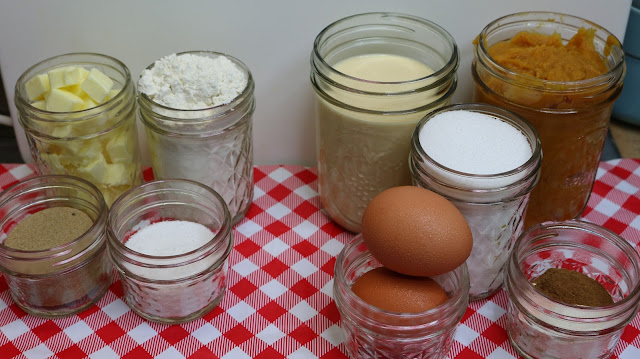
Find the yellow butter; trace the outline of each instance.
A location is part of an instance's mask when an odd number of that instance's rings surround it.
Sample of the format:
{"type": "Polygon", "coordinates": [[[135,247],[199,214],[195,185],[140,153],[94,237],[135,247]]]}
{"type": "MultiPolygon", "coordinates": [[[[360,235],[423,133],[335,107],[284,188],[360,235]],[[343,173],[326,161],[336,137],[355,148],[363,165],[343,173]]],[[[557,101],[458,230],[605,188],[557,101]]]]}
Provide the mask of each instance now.
{"type": "Polygon", "coordinates": [[[107,76],[97,69],[93,68],[90,72],[86,79],[82,82],[81,87],[82,90],[95,101],[98,103],[103,103],[106,97],[114,86],[113,80],[107,76]]]}
{"type": "Polygon", "coordinates": [[[44,100],[40,100],[38,101],[32,102],[31,105],[32,106],[41,110],[45,110],[46,108],[46,104],[44,100]]]}
{"type": "Polygon", "coordinates": [[[53,69],[48,71],[47,73],[49,80],[51,90],[52,89],[57,89],[66,86],[65,81],[65,73],[68,71],[73,70],[73,68],[78,66],[67,66],[53,69]]]}
{"type": "Polygon", "coordinates": [[[127,140],[129,137],[125,131],[120,134],[114,137],[106,143],[106,154],[110,160],[111,163],[129,163],[133,161],[132,155],[133,151],[133,143],[127,140]]]}
{"type": "Polygon", "coordinates": [[[65,86],[80,85],[88,76],[90,72],[81,66],[69,66],[64,73],[64,82],[65,86]]]}
{"type": "Polygon", "coordinates": [[[49,78],[47,74],[41,74],[35,76],[28,80],[25,84],[25,89],[28,97],[30,101],[32,101],[44,98],[43,95],[50,90],[50,85],[49,78]]]}
{"type": "Polygon", "coordinates": [[[78,111],[84,109],[84,101],[79,97],[73,94],[66,91],[60,89],[54,88],[49,93],[45,101],[47,111],[58,112],[69,112],[78,111]]]}

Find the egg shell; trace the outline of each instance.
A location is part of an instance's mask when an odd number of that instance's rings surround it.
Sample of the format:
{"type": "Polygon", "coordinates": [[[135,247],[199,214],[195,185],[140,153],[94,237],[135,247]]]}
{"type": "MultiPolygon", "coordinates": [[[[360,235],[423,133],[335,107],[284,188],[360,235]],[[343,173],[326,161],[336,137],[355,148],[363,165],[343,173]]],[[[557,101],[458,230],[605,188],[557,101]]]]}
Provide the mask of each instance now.
{"type": "Polygon", "coordinates": [[[378,267],[367,272],[357,279],[352,286],[352,290],[356,295],[369,304],[385,311],[400,313],[417,313],[424,312],[445,303],[449,298],[447,294],[441,286],[433,279],[426,277],[413,277],[400,274],[383,267],[378,267]]]}
{"type": "Polygon", "coordinates": [[[399,273],[412,276],[435,276],[451,271],[464,263],[469,256],[473,243],[470,227],[461,213],[451,202],[439,194],[423,188],[412,186],[400,186],[383,191],[370,202],[364,212],[362,223],[362,234],[363,240],[371,254],[384,266],[399,273]]]}

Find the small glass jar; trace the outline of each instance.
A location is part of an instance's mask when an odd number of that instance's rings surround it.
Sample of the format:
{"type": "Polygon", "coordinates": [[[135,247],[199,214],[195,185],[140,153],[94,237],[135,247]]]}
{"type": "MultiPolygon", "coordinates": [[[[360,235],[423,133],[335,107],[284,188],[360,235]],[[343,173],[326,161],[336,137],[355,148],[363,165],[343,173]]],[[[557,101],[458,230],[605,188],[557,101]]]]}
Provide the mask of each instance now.
{"type": "Polygon", "coordinates": [[[618,40],[607,30],[589,21],[569,15],[549,12],[528,12],[508,15],[492,22],[482,30],[475,46],[472,74],[475,85],[473,102],[490,103],[515,112],[534,125],[540,137],[545,158],[542,165],[540,182],[532,192],[526,219],[526,227],[546,221],[578,218],[586,206],[594,182],[614,103],[622,91],[625,68],[624,52],[618,40]],[[543,80],[511,71],[497,63],[489,54],[489,48],[498,42],[509,40],[522,30],[550,35],[557,32],[565,43],[577,33],[580,28],[595,29],[594,49],[602,55],[609,69],[605,74],[586,80],[571,82],[558,82],[543,80]]]}
{"type": "Polygon", "coordinates": [[[347,336],[345,347],[350,358],[445,358],[449,352],[457,326],[467,308],[469,280],[467,266],[464,264],[452,271],[432,278],[445,290],[449,297],[448,301],[433,309],[419,313],[395,313],[382,310],[363,301],[351,289],[354,282],[365,273],[382,265],[370,254],[362,240],[361,235],[357,235],[351,242],[346,245],[338,256],[335,265],[334,294],[336,305],[340,313],[342,326],[347,336]]]}
{"type": "Polygon", "coordinates": [[[640,295],[640,258],[634,248],[622,237],[596,224],[575,220],[561,222],[548,222],[532,227],[519,237],[507,266],[505,286],[509,297],[507,320],[508,335],[515,349],[525,358],[575,359],[582,358],[610,358],[625,327],[638,314],[640,295]],[[549,268],[562,268],[581,272],[602,284],[612,297],[614,303],[606,306],[592,307],[560,303],[541,293],[530,283],[549,268]]]}
{"type": "Polygon", "coordinates": [[[483,104],[459,104],[444,107],[429,114],[418,123],[412,137],[409,162],[414,184],[431,190],[445,197],[453,203],[464,216],[471,229],[473,237],[473,249],[467,261],[470,279],[469,300],[483,299],[493,294],[503,285],[503,266],[508,259],[514,241],[523,230],[524,218],[530,192],[538,180],[540,165],[542,159],[541,146],[535,130],[529,123],[513,113],[494,106],[483,104]],[[495,117],[514,127],[524,135],[531,147],[531,156],[523,165],[507,172],[483,175],[466,173],[451,169],[434,160],[424,150],[420,142],[420,131],[430,119],[444,112],[458,110],[472,111],[495,117]]]}
{"type": "MultiPolygon", "coordinates": [[[[222,197],[210,188],[197,182],[176,179],[152,181],[134,188],[124,194],[114,203],[109,214],[107,227],[109,252],[112,261],[119,274],[126,302],[136,313],[148,320],[170,324],[186,322],[200,317],[212,310],[223,297],[226,290],[227,258],[232,248],[233,238],[230,213],[222,197]],[[198,223],[210,229],[215,234],[212,239],[197,249],[182,254],[161,256],[143,254],[126,247],[125,243],[135,232],[155,222],[176,220],[198,223]]],[[[178,236],[176,244],[182,240],[178,236]]]]}
{"type": "Polygon", "coordinates": [[[15,92],[15,103],[18,110],[18,120],[25,130],[30,149],[39,174],[66,174],[86,179],[98,187],[109,206],[121,193],[142,182],[135,109],[135,91],[128,68],[121,61],[105,55],[89,53],[72,53],[49,58],[33,66],[23,73],[16,83],[15,92]],[[107,101],[90,109],[72,112],[52,112],[37,108],[28,98],[25,85],[33,77],[51,70],[77,64],[87,69],[96,68],[113,80],[114,86],[119,92],[107,101]]]}
{"type": "MultiPolygon", "coordinates": [[[[233,62],[247,76],[247,84],[243,91],[229,103],[208,108],[193,110],[176,109],[159,104],[142,92],[138,98],[140,118],[145,127],[155,179],[180,178],[196,181],[211,187],[225,199],[234,224],[243,218],[253,199],[253,143],[252,130],[253,114],[255,109],[254,82],[250,71],[244,63],[234,57],[220,53],[204,51],[192,51],[177,54],[177,56],[188,54],[213,58],[224,56],[233,62]]],[[[154,63],[146,69],[153,69],[154,63]]]]}
{"type": "Polygon", "coordinates": [[[359,232],[364,208],[374,196],[388,188],[410,184],[411,178],[407,163],[411,134],[417,122],[429,112],[449,103],[457,84],[456,72],[459,60],[457,45],[449,33],[434,23],[414,16],[390,13],[369,13],[348,17],[330,24],[316,37],[311,58],[311,81],[316,93],[316,144],[320,194],[323,209],[336,222],[348,231],[359,232]],[[431,68],[434,72],[428,76],[409,81],[389,82],[371,81],[347,75],[333,67],[342,61],[364,55],[393,55],[416,61],[431,68]]]}
{"type": "MultiPolygon", "coordinates": [[[[111,284],[111,265],[106,252],[106,236],[105,229],[108,209],[100,192],[94,185],[80,178],[62,175],[48,175],[33,177],[11,186],[0,195],[0,269],[4,274],[11,295],[15,303],[26,312],[36,316],[50,318],[67,316],[81,312],[96,303],[105,293],[111,284]],[[32,214],[53,207],[71,207],[86,213],[94,224],[80,237],[60,246],[44,250],[30,251],[18,250],[5,246],[4,243],[14,226],[32,214]]],[[[61,231],[65,223],[60,223],[61,231]]]]}

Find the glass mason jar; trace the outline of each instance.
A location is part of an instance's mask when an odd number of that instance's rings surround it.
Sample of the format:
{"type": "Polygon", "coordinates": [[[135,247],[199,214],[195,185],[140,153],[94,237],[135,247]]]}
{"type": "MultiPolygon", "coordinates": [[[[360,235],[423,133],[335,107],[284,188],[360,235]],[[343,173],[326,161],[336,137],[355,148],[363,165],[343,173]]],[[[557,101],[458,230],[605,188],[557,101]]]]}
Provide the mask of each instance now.
{"type": "Polygon", "coordinates": [[[498,19],[486,26],[479,35],[475,49],[475,58],[472,65],[472,74],[475,85],[473,102],[491,103],[515,112],[533,124],[539,134],[545,156],[542,166],[540,182],[532,192],[526,221],[526,227],[549,220],[561,220],[579,217],[586,206],[594,181],[614,103],[621,92],[625,73],[624,53],[617,39],[608,31],[594,23],[570,15],[547,12],[529,12],[509,15],[498,19]],[[585,80],[572,82],[558,82],[543,80],[510,71],[493,60],[488,51],[495,43],[508,40],[521,31],[528,31],[550,35],[557,32],[566,43],[581,28],[595,29],[594,49],[602,54],[609,69],[605,74],[585,80]]]}
{"type": "Polygon", "coordinates": [[[410,184],[411,178],[407,163],[411,134],[417,122],[429,112],[449,103],[457,84],[456,72],[459,60],[457,45],[449,33],[435,23],[413,16],[390,13],[367,13],[344,18],[329,25],[316,37],[311,58],[311,81],[316,93],[316,143],[320,197],[325,212],[336,222],[349,231],[360,232],[360,224],[365,207],[374,196],[388,188],[410,184]],[[427,76],[408,81],[382,82],[353,77],[339,71],[334,67],[340,62],[365,55],[386,55],[399,56],[427,66],[435,72],[427,76]]]}
{"type": "Polygon", "coordinates": [[[18,110],[18,119],[25,130],[30,149],[39,174],[67,174],[86,179],[98,187],[108,206],[122,193],[142,181],[135,111],[135,91],[128,68],[121,61],[105,55],[89,53],[74,53],[57,56],[43,61],[25,71],[15,85],[15,103],[18,110]],[[107,101],[92,108],[73,112],[52,112],[37,108],[30,102],[25,85],[33,77],[51,70],[77,64],[87,69],[96,68],[114,81],[114,86],[119,92],[107,101]]]}
{"type": "Polygon", "coordinates": [[[507,318],[508,335],[515,349],[525,358],[610,358],[625,327],[638,314],[640,295],[640,258],[634,248],[622,237],[596,224],[574,220],[561,222],[547,222],[528,229],[517,241],[507,266],[505,285],[509,299],[507,318]],[[530,283],[549,268],[562,268],[578,271],[598,281],[611,295],[614,303],[606,306],[593,307],[560,303],[541,293],[530,283]]]}
{"type": "MultiPolygon", "coordinates": [[[[252,125],[255,106],[254,83],[250,70],[239,60],[231,56],[215,52],[199,51],[178,53],[177,56],[188,54],[213,58],[224,56],[233,62],[247,76],[247,84],[243,91],[229,103],[209,108],[190,110],[170,108],[155,102],[144,93],[140,93],[138,99],[140,118],[145,127],[155,179],[180,178],[196,181],[211,187],[225,199],[234,224],[243,218],[252,201],[253,195],[253,148],[252,125]]],[[[153,69],[153,64],[146,69],[153,69]]]]}
{"type": "Polygon", "coordinates": [[[530,192],[538,180],[540,165],[542,159],[541,146],[536,131],[528,122],[511,112],[491,105],[481,104],[459,104],[444,107],[429,114],[418,123],[412,137],[409,163],[415,185],[432,190],[450,200],[463,215],[471,228],[473,239],[473,249],[466,263],[469,269],[470,283],[469,295],[471,300],[486,298],[497,291],[503,284],[503,268],[508,258],[515,239],[522,233],[525,214],[530,192]],[[522,165],[507,172],[481,175],[461,172],[450,168],[436,161],[425,152],[420,141],[420,133],[427,122],[441,113],[458,110],[472,111],[492,116],[514,127],[525,136],[531,147],[531,157],[522,165]]]}
{"type": "MultiPolygon", "coordinates": [[[[80,178],[63,175],[47,175],[33,177],[18,183],[5,190],[0,197],[0,269],[4,274],[11,295],[15,303],[22,309],[35,316],[51,318],[67,316],[81,312],[96,303],[105,293],[111,284],[111,265],[106,252],[106,236],[105,229],[108,209],[100,192],[94,185],[80,178]],[[72,207],[85,213],[93,222],[92,226],[80,237],[60,246],[44,250],[28,251],[9,248],[3,244],[14,226],[32,214],[53,207],[72,207]]],[[[59,230],[64,230],[64,223],[59,223],[59,230]]]]}
{"type": "MultiPolygon", "coordinates": [[[[112,261],[119,274],[126,302],[136,313],[148,320],[170,324],[186,322],[200,317],[212,310],[222,299],[226,290],[227,258],[232,248],[233,238],[230,213],[222,197],[209,187],[189,180],[174,179],[152,181],[134,188],[124,194],[114,203],[109,214],[107,227],[109,253],[112,261]],[[210,229],[215,234],[212,239],[197,249],[181,254],[162,256],[143,254],[126,247],[125,243],[135,232],[149,225],[161,221],[187,221],[200,224],[210,229]]],[[[178,243],[183,239],[178,237],[174,239],[178,243]]]]}
{"type": "Polygon", "coordinates": [[[420,313],[394,313],[379,309],[363,301],[351,289],[354,282],[365,273],[382,265],[370,254],[362,240],[361,235],[357,235],[351,242],[346,245],[338,256],[335,265],[334,294],[336,305],[340,313],[342,326],[346,333],[347,339],[345,343],[347,354],[353,359],[376,358],[444,358],[448,355],[457,326],[467,309],[469,280],[467,266],[464,264],[452,271],[432,278],[446,291],[450,299],[436,308],[420,313]]]}

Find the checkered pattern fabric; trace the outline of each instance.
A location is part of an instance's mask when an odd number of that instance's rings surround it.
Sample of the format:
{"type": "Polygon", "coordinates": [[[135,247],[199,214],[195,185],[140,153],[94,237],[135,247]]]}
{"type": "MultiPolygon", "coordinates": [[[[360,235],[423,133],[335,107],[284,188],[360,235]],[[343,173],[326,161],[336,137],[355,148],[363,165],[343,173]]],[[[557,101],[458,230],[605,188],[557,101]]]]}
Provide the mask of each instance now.
{"type": "MultiPolygon", "coordinates": [[[[4,278],[0,279],[0,357],[42,358],[47,357],[72,358],[149,358],[344,358],[344,334],[339,325],[339,314],[332,298],[333,269],[335,258],[345,243],[353,237],[328,219],[320,210],[315,169],[296,166],[260,166],[255,168],[255,192],[253,204],[246,216],[235,228],[235,246],[229,258],[228,291],[218,307],[201,319],[182,325],[163,325],[146,321],[131,311],[122,299],[122,287],[117,277],[107,293],[98,303],[85,312],[64,319],[48,320],[27,315],[15,305],[11,298],[4,278]]],[[[640,241],[640,160],[624,159],[601,163],[592,195],[584,219],[603,225],[620,234],[636,247],[640,241]]],[[[471,303],[457,331],[449,358],[517,358],[505,332],[507,298],[505,290],[501,290],[488,299],[471,303]]],[[[626,329],[615,351],[615,357],[622,359],[640,358],[640,315],[626,329]]],[[[29,165],[0,165],[0,187],[4,188],[35,173],[29,165]]],[[[144,175],[148,180],[152,173],[147,170],[144,175]]]]}

